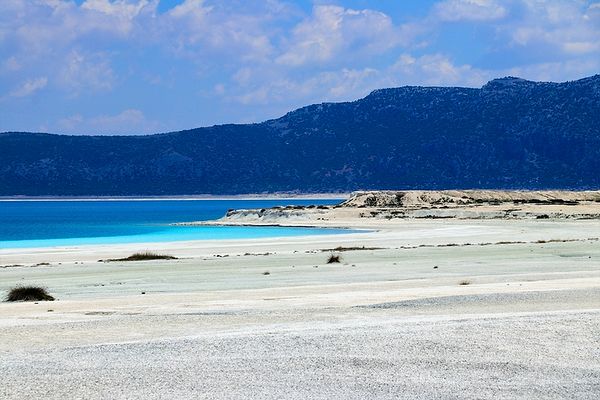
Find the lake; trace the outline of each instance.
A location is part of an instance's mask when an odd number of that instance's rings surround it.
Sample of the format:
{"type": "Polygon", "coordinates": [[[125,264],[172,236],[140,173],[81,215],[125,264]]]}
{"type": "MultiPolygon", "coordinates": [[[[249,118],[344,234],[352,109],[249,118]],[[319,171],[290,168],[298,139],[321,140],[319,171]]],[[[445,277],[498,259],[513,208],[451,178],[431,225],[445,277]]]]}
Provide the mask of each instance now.
{"type": "Polygon", "coordinates": [[[267,227],[172,226],[173,223],[206,220],[220,218],[230,209],[262,208],[291,205],[329,205],[338,203],[340,199],[299,200],[295,199],[267,200],[88,200],[0,201],[0,248],[15,248],[130,243],[159,242],[191,240],[237,239],[263,238],[348,233],[348,230],[334,229],[267,227]]]}

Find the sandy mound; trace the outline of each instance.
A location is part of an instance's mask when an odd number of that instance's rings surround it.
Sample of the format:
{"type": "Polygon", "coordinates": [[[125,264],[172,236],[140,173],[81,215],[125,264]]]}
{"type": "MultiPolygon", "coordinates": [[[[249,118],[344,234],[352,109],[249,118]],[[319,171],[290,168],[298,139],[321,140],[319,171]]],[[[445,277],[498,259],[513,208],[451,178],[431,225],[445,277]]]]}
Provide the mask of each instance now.
{"type": "Polygon", "coordinates": [[[457,190],[429,191],[416,190],[412,191],[370,191],[356,192],[347,200],[340,204],[345,207],[373,207],[394,208],[444,206],[442,205],[454,206],[478,204],[524,203],[539,204],[576,204],[580,202],[600,202],[600,191],[511,191],[489,190],[457,190]]]}

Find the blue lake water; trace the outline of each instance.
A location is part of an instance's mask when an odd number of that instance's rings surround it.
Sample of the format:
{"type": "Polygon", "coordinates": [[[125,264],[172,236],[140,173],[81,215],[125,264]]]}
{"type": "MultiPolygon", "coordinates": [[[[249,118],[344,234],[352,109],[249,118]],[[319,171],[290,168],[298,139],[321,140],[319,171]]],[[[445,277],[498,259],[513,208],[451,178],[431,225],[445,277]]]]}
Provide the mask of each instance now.
{"type": "Polygon", "coordinates": [[[173,226],[172,223],[214,219],[222,217],[229,209],[252,208],[264,208],[289,205],[325,205],[338,203],[340,199],[316,200],[285,200],[124,200],[102,201],[0,201],[0,248],[21,248],[99,244],[157,242],[191,240],[258,238],[347,233],[347,230],[275,227],[251,227],[173,226]]]}

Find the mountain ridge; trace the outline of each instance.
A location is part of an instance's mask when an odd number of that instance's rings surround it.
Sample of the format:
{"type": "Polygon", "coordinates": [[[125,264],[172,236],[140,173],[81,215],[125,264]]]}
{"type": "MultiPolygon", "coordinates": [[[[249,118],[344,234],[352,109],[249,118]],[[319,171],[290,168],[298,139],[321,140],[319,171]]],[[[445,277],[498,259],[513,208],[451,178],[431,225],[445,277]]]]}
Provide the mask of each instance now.
{"type": "Polygon", "coordinates": [[[96,136],[17,132],[0,132],[0,195],[137,195],[228,194],[294,191],[307,192],[382,189],[459,189],[464,188],[513,189],[594,189],[600,187],[600,178],[593,171],[600,169],[600,74],[563,83],[534,82],[512,77],[494,79],[479,88],[408,86],[375,90],[363,98],[350,102],[313,104],[292,111],[279,118],[251,124],[228,124],[141,136],[96,136]]]}

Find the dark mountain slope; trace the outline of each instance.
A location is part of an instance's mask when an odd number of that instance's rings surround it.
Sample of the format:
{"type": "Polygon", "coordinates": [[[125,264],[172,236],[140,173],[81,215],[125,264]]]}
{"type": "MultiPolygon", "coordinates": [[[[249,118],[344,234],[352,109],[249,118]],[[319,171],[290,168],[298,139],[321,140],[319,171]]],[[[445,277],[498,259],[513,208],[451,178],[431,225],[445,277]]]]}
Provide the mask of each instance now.
{"type": "Polygon", "coordinates": [[[406,87],[378,90],[355,102],[313,105],[296,110],[278,119],[252,125],[225,125],[150,136],[102,137],[17,133],[0,133],[0,195],[154,195],[211,193],[215,194],[287,191],[346,191],[360,189],[418,188],[423,189],[461,188],[562,188],[567,189],[600,188],[600,74],[593,77],[566,83],[537,83],[514,78],[495,79],[479,89],[406,87]]]}

